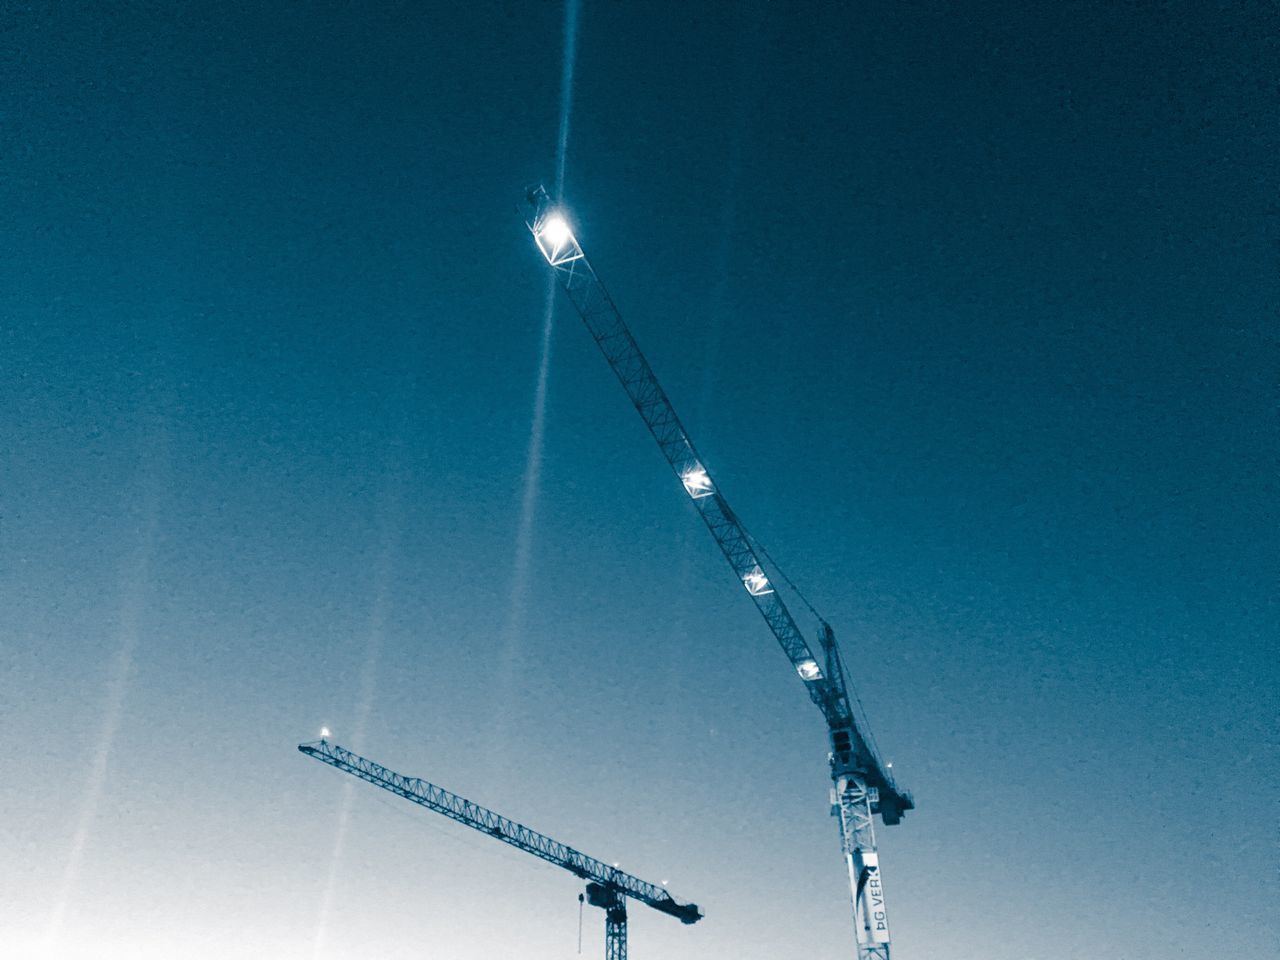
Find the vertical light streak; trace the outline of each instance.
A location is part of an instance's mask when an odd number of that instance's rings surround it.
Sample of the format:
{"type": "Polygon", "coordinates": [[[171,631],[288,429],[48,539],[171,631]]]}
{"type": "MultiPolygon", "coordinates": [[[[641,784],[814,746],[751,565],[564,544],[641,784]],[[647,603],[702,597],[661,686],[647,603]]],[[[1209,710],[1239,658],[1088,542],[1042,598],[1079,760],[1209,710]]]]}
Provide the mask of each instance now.
{"type": "MultiPolygon", "coordinates": [[[[503,691],[512,674],[512,655],[524,628],[529,586],[529,575],[537,501],[542,468],[547,395],[552,346],[556,286],[554,276],[548,271],[544,300],[538,371],[532,407],[531,423],[522,488],[519,518],[514,546],[513,567],[507,617],[502,633],[503,649],[499,662],[498,690],[503,691]]],[[[580,4],[578,0],[568,0],[565,9],[559,124],[557,137],[555,195],[558,200],[563,191],[570,126],[580,4]]]]}
{"type": "MultiPolygon", "coordinates": [[[[390,598],[390,583],[398,548],[398,532],[402,527],[402,511],[398,488],[384,487],[378,512],[380,516],[380,547],[374,575],[374,594],[369,616],[364,652],[349,735],[343,733],[344,740],[355,750],[362,751],[376,694],[378,666],[380,659],[390,598]]],[[[349,779],[343,783],[326,881],[319,903],[311,955],[314,959],[321,957],[326,947],[339,873],[342,864],[354,796],[355,783],[349,779]]]]}
{"type": "MultiPolygon", "coordinates": [[[[149,565],[150,542],[138,550],[129,565],[130,572],[122,589],[118,645],[110,665],[106,686],[106,700],[85,791],[77,817],[71,845],[49,921],[46,942],[51,951],[59,945],[67,907],[78,878],[85,850],[100,803],[107,770],[119,728],[139,635],[139,623],[149,565]]],[[[149,541],[153,534],[153,528],[144,537],[149,541]]]]}
{"type": "MultiPolygon", "coordinates": [[[[758,0],[741,10],[741,43],[736,45],[738,52],[734,65],[736,98],[727,133],[728,149],[725,157],[719,202],[720,236],[709,274],[713,281],[708,293],[706,322],[698,327],[703,338],[699,392],[688,424],[694,435],[698,435],[707,411],[713,408],[714,389],[720,362],[724,322],[732,307],[731,286],[735,236],[739,220],[739,199],[743,177],[744,149],[758,97],[758,70],[765,53],[765,5],[758,0]]],[[[691,610],[696,601],[688,590],[682,589],[674,597],[673,626],[683,634],[689,627],[691,610]]],[[[681,583],[691,584],[697,550],[681,550],[681,583]]],[[[668,673],[664,693],[674,696],[680,682],[680,672],[673,667],[668,673]]],[[[681,536],[692,544],[692,536],[702,536],[691,528],[681,536]]]]}
{"type": "Polygon", "coordinates": [[[562,201],[566,156],[569,136],[572,99],[573,82],[576,63],[576,52],[580,5],[579,0],[567,0],[565,11],[559,126],[557,145],[555,191],[554,197],[557,202],[562,201]]]}
{"type": "Polygon", "coordinates": [[[721,235],[711,272],[714,282],[709,295],[708,323],[704,325],[706,340],[696,421],[710,406],[715,370],[718,364],[724,315],[729,310],[734,237],[739,219],[738,206],[744,161],[744,147],[756,100],[758,66],[764,55],[764,10],[762,4],[756,3],[742,16],[745,34],[736,63],[736,88],[739,94],[735,101],[721,197],[721,235]]]}
{"type": "Polygon", "coordinates": [[[65,864],[45,931],[44,948],[55,956],[60,948],[67,911],[79,879],[81,868],[101,801],[106,778],[122,719],[139,641],[159,523],[159,475],[167,465],[167,458],[158,457],[157,442],[153,439],[143,450],[139,484],[142,488],[139,531],[136,546],[121,568],[119,617],[116,650],[110,661],[105,687],[106,697],[90,768],[65,864]]]}
{"type": "MultiPolygon", "coordinates": [[[[519,520],[514,547],[513,569],[507,619],[502,632],[507,655],[523,631],[528,592],[533,530],[543,461],[546,403],[554,324],[555,280],[553,275],[548,274],[545,293],[539,369],[535,389],[525,473],[523,479],[519,520]]],[[[507,658],[505,654],[501,661],[506,664],[507,658]]]]}

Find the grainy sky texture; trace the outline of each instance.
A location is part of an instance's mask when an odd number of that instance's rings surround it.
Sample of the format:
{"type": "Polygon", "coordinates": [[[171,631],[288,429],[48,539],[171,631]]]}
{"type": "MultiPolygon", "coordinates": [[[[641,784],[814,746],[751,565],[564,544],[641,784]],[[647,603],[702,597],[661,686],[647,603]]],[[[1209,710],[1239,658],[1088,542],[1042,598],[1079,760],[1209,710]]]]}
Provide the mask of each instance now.
{"type": "MultiPolygon", "coordinates": [[[[0,23],[0,955],[45,960],[576,957],[578,884],[572,876],[300,756],[294,746],[329,724],[338,743],[443,785],[702,904],[707,918],[694,927],[633,907],[633,957],[848,958],[853,926],[828,798],[823,724],[579,322],[562,300],[548,318],[546,269],[514,209],[526,184],[562,175],[581,239],[734,507],[837,629],[879,741],[920,808],[879,836],[897,960],[1225,957],[1264,960],[1278,955],[1277,307],[1280,14],[1269,3],[584,3],[569,31],[563,6],[538,3],[7,3],[0,23]]],[[[601,955],[601,916],[587,911],[583,955],[601,955]]]]}

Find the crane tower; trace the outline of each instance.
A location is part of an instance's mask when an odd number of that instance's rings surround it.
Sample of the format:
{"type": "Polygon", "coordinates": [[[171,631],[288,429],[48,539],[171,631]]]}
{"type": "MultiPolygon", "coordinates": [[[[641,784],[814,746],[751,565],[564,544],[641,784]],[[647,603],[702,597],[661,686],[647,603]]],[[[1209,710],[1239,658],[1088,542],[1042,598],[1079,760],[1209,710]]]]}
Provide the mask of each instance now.
{"type": "Polygon", "coordinates": [[[797,625],[768,572],[777,569],[739,521],[701,459],[665,393],[575,235],[564,212],[540,185],[526,193],[525,220],[538,248],[638,412],[748,596],[759,611],[827,723],[830,744],[829,765],[833,786],[833,813],[839,816],[842,850],[847,867],[860,960],[888,960],[890,940],[874,827],[875,814],[887,825],[896,824],[914,805],[911,795],[898,786],[878,750],[856,697],[852,696],[846,680],[847,670],[831,627],[818,616],[816,652],[797,625]]]}
{"type": "Polygon", "coordinates": [[[567,870],[586,881],[586,901],[606,911],[606,960],[627,960],[627,920],[626,899],[632,899],[679,919],[683,924],[693,924],[703,917],[697,905],[678,901],[663,886],[652,884],[589,856],[429,782],[397,773],[325,739],[298,745],[298,750],[304,754],[567,870]]]}

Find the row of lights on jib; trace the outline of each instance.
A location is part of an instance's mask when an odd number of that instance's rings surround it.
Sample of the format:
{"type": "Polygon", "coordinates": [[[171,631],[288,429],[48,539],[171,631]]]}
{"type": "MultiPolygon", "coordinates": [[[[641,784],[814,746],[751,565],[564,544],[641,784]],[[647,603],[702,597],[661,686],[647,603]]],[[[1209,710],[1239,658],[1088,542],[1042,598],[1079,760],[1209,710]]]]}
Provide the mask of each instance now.
{"type": "MultiPolygon", "coordinates": [[[[540,248],[550,263],[557,265],[581,256],[581,251],[566,220],[558,213],[553,212],[545,216],[535,231],[535,236],[540,248]]],[[[696,462],[681,473],[681,481],[689,496],[695,500],[710,496],[715,492],[714,485],[706,469],[696,462]]],[[[774,592],[768,578],[758,566],[742,577],[744,586],[752,597],[765,596],[774,592]]],[[[797,664],[797,670],[802,679],[809,681],[821,678],[821,670],[816,661],[810,659],[797,664]]]]}
{"type": "MultiPolygon", "coordinates": [[[[681,474],[681,479],[687,493],[695,500],[714,494],[714,486],[705,468],[695,463],[681,474]]],[[[766,574],[757,566],[743,576],[742,581],[749,594],[756,598],[775,592],[766,574]]],[[[820,679],[822,675],[821,669],[815,660],[807,659],[796,665],[797,671],[803,680],[810,681],[820,679]]]]}

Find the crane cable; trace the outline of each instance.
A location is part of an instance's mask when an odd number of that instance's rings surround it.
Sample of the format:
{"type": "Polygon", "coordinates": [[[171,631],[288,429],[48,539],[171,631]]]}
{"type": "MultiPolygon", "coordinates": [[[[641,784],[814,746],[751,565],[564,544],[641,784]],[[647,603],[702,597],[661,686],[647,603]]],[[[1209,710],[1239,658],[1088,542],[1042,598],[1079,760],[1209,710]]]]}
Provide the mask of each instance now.
{"type": "Polygon", "coordinates": [[[582,951],[582,939],[583,917],[584,896],[581,892],[578,896],[579,908],[578,948],[578,954],[580,955],[582,951]]]}
{"type": "MultiPolygon", "coordinates": [[[[751,546],[758,551],[760,555],[822,626],[829,629],[829,625],[785,571],[770,554],[766,547],[749,531],[735,514],[732,518],[737,522],[751,546]]],[[[882,755],[871,731],[865,709],[855,689],[846,688],[846,693],[856,707],[865,741],[882,768],[885,766],[882,755]]],[[[837,645],[836,654],[843,664],[843,658],[837,645]]]]}

